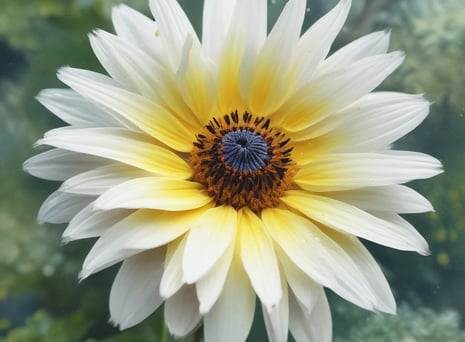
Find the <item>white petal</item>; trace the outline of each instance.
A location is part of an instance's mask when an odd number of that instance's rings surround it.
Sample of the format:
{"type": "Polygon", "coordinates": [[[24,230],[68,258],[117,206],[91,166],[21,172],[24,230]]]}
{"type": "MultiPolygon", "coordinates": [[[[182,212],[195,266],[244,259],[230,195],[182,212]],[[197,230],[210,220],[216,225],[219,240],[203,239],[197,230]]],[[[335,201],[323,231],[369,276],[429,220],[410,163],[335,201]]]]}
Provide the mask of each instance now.
{"type": "Polygon", "coordinates": [[[148,172],[143,170],[134,168],[124,164],[112,164],[106,166],[100,167],[80,174],[70,178],[61,185],[60,189],[61,191],[70,193],[86,195],[93,195],[97,196],[114,186],[129,180],[146,176],[151,176],[148,172]]]}
{"type": "Polygon", "coordinates": [[[195,287],[192,285],[186,285],[179,290],[175,295],[166,300],[164,310],[164,317],[170,333],[176,338],[184,336],[191,332],[199,323],[202,317],[198,310],[198,303],[195,291],[195,287]]]}
{"type": "Polygon", "coordinates": [[[94,196],[83,196],[65,193],[60,191],[55,191],[44,201],[38,212],[38,222],[43,223],[47,222],[57,224],[69,222],[76,214],[96,199],[94,196]]]}
{"type": "Polygon", "coordinates": [[[292,64],[292,59],[294,51],[299,39],[300,33],[304,18],[306,4],[306,0],[292,0],[287,3],[262,48],[257,58],[250,81],[242,87],[243,95],[251,110],[256,115],[263,115],[274,111],[286,98],[287,93],[292,90],[293,80],[297,76],[289,73],[289,69],[292,64]]]}
{"type": "Polygon", "coordinates": [[[268,234],[264,225],[260,218],[246,207],[240,210],[238,219],[239,235],[239,246],[241,259],[254,289],[261,301],[269,310],[278,304],[282,295],[282,291],[279,270],[272,240],[268,234]]]}
{"type": "Polygon", "coordinates": [[[117,326],[122,330],[129,328],[139,323],[146,318],[152,313],[162,304],[163,300],[159,295],[158,291],[160,280],[163,270],[164,249],[158,249],[156,250],[148,251],[131,257],[124,261],[115,278],[111,289],[109,301],[110,313],[111,317],[110,322],[117,326]]]}
{"type": "Polygon", "coordinates": [[[170,297],[180,290],[180,289],[184,284],[182,280],[182,259],[184,252],[185,245],[187,240],[187,234],[173,241],[168,244],[165,261],[165,267],[163,275],[161,280],[160,287],[160,295],[165,299],[170,297]]]}
{"type": "Polygon", "coordinates": [[[404,214],[405,213],[420,213],[434,210],[430,202],[424,197],[409,187],[401,185],[395,185],[391,186],[375,187],[359,189],[348,191],[335,192],[327,195],[330,197],[350,204],[366,211],[384,211],[404,214]]]}
{"type": "Polygon", "coordinates": [[[100,236],[112,226],[133,212],[130,210],[126,210],[96,211],[93,208],[93,203],[91,203],[74,216],[65,230],[62,237],[64,244],[74,240],[96,237],[100,236]]]}
{"type": "Polygon", "coordinates": [[[280,301],[277,306],[276,306],[271,309],[269,309],[262,305],[262,310],[266,329],[269,342],[286,342],[288,339],[289,313],[289,307],[288,288],[284,278],[282,278],[281,281],[283,286],[282,291],[283,294],[280,301]]]}
{"type": "Polygon", "coordinates": [[[341,117],[338,127],[331,134],[344,141],[335,150],[341,152],[347,151],[354,152],[369,152],[388,148],[391,144],[418,126],[426,117],[429,111],[429,102],[424,99],[422,95],[410,95],[401,93],[387,92],[370,93],[337,115],[341,117]]]}
{"type": "Polygon", "coordinates": [[[373,310],[376,299],[369,290],[369,284],[348,254],[309,220],[287,210],[269,208],[262,211],[262,218],[270,234],[275,242],[300,269],[319,283],[329,288],[346,299],[366,309],[373,310]]]}
{"type": "Polygon", "coordinates": [[[300,191],[289,191],[287,195],[281,198],[283,202],[303,213],[310,218],[336,230],[347,233],[393,248],[402,250],[415,251],[421,254],[428,254],[428,247],[423,237],[414,229],[407,229],[396,222],[392,222],[373,215],[349,204],[326,197],[314,195],[300,191]]]}
{"type": "Polygon", "coordinates": [[[216,100],[214,78],[212,73],[213,69],[208,60],[203,56],[203,52],[199,46],[193,44],[192,37],[188,36],[185,41],[183,47],[179,67],[176,73],[176,80],[183,99],[195,115],[199,122],[204,125],[208,120],[211,114],[213,106],[216,100]]]}
{"type": "Polygon", "coordinates": [[[168,56],[167,59],[173,71],[177,69],[179,64],[182,47],[187,36],[192,36],[195,40],[195,44],[200,45],[195,32],[189,20],[180,6],[177,1],[169,0],[150,0],[150,8],[159,28],[159,37],[162,42],[164,49],[164,54],[168,56]]]}
{"type": "Polygon", "coordinates": [[[116,120],[102,108],[100,108],[72,90],[70,89],[44,89],[37,96],[38,101],[58,117],[67,123],[76,127],[106,126],[111,127],[115,127],[120,125],[118,121],[116,120]]]}
{"type": "Polygon", "coordinates": [[[24,162],[23,167],[27,172],[36,177],[51,180],[63,181],[82,172],[111,163],[106,159],[94,156],[82,154],[70,151],[55,148],[42,153],[41,153],[30,158],[24,162]]]}
{"type": "Polygon", "coordinates": [[[330,231],[326,233],[347,252],[370,284],[370,289],[377,300],[375,304],[375,309],[389,313],[394,314],[396,310],[396,303],[388,283],[377,263],[369,252],[357,238],[344,234],[338,233],[334,231],[330,231]]]}
{"type": "Polygon", "coordinates": [[[208,56],[216,63],[219,59],[220,53],[226,41],[226,35],[229,30],[232,17],[237,0],[220,1],[216,0],[205,0],[203,10],[202,35],[202,44],[208,56]]]}
{"type": "Polygon", "coordinates": [[[197,281],[209,271],[218,260],[225,252],[230,245],[234,244],[236,232],[237,215],[235,209],[230,206],[222,206],[209,209],[194,223],[189,233],[188,238],[183,257],[183,278],[184,282],[191,284],[197,281]]]}
{"type": "Polygon", "coordinates": [[[351,42],[338,50],[328,58],[322,62],[316,71],[315,77],[355,62],[363,58],[370,56],[387,53],[389,45],[390,33],[389,31],[377,31],[379,32],[374,32],[361,37],[351,42]]]}
{"type": "MultiPolygon", "coordinates": [[[[155,102],[167,106],[173,101],[180,100],[176,93],[176,89],[173,74],[169,72],[166,68],[148,55],[145,50],[131,44],[131,42],[109,33],[102,30],[97,30],[89,36],[91,45],[100,62],[112,78],[118,82],[125,89],[141,94],[145,97],[155,102]]],[[[175,108],[183,108],[176,105],[175,108]]]]}
{"type": "Polygon", "coordinates": [[[383,212],[373,212],[372,214],[380,219],[391,223],[399,227],[404,231],[404,235],[411,236],[411,240],[412,244],[416,247],[415,251],[422,255],[430,255],[431,253],[429,248],[428,243],[420,233],[416,229],[416,228],[405,219],[399,215],[393,213],[383,212]]]}
{"type": "Polygon", "coordinates": [[[104,193],[95,201],[95,209],[105,210],[121,208],[132,209],[146,208],[173,211],[183,211],[198,208],[211,202],[211,198],[206,194],[203,186],[198,183],[194,182],[175,179],[169,179],[158,177],[145,177],[131,180],[113,187],[104,193]]]}
{"type": "Polygon", "coordinates": [[[206,342],[214,342],[218,341],[227,342],[242,342],[246,340],[253,322],[255,307],[255,293],[239,260],[239,256],[237,254],[231,265],[222,293],[211,310],[204,316],[204,334],[206,342]]]}
{"type": "Polygon", "coordinates": [[[312,310],[305,309],[297,299],[295,299],[293,295],[290,295],[290,308],[289,327],[293,336],[297,342],[332,342],[332,323],[330,309],[323,289],[320,287],[318,294],[318,299],[312,310]]]}
{"type": "Polygon", "coordinates": [[[278,252],[278,257],[284,271],[287,281],[292,292],[306,310],[311,311],[317,301],[320,294],[321,286],[314,281],[303,271],[293,262],[292,262],[286,254],[282,252],[278,252]]]}
{"type": "Polygon", "coordinates": [[[144,134],[139,133],[117,128],[89,128],[75,129],[67,127],[48,131],[43,138],[36,143],[53,146],[73,151],[115,160],[160,175],[185,179],[191,177],[191,169],[187,163],[174,153],[166,149],[156,145],[144,134]]]}
{"type": "MultiPolygon", "coordinates": [[[[282,125],[288,130],[294,132],[307,129],[334,112],[338,111],[370,92],[375,88],[402,63],[404,57],[402,53],[398,52],[393,53],[371,56],[365,58],[347,66],[322,75],[314,79],[291,96],[288,99],[283,105],[281,110],[286,111],[285,115],[279,111],[273,116],[274,121],[279,120],[282,116],[282,122],[275,122],[275,124],[282,125]]],[[[302,140],[304,137],[293,136],[294,139],[302,140]]]]}
{"type": "Polygon", "coordinates": [[[106,231],[96,242],[87,256],[84,262],[80,277],[85,278],[92,274],[112,265],[130,256],[145,250],[156,248],[164,245],[174,240],[186,232],[202,213],[206,209],[202,208],[197,210],[182,212],[174,212],[147,210],[139,210],[133,214],[122,220],[106,231]]]}
{"type": "Polygon", "coordinates": [[[351,4],[351,0],[341,0],[331,11],[321,18],[306,31],[300,40],[295,60],[293,63],[299,77],[298,81],[300,86],[307,84],[310,80],[315,70],[328,53],[335,38],[341,29],[346,19],[350,9],[351,4]]]}
{"type": "MultiPolygon", "coordinates": [[[[247,0],[237,0],[236,10],[234,15],[235,21],[234,25],[231,25],[231,36],[235,37],[242,43],[243,53],[239,76],[240,92],[243,98],[247,98],[251,77],[255,67],[258,54],[266,39],[267,27],[267,0],[257,0],[253,1],[247,0]]],[[[224,50],[230,50],[226,45],[224,50]]]]}
{"type": "MultiPolygon", "coordinates": [[[[189,125],[182,121],[177,117],[158,103],[145,97],[122,88],[118,85],[107,82],[107,80],[95,77],[95,73],[91,75],[88,71],[68,67],[60,69],[58,75],[59,79],[82,95],[118,114],[122,118],[149,135],[155,138],[174,149],[185,152],[189,152],[192,148],[192,142],[194,138],[194,134],[189,129],[189,125]]],[[[182,103],[181,99],[176,97],[170,91],[162,91],[160,95],[170,101],[170,103],[182,103]]],[[[154,91],[160,92],[158,89],[170,88],[169,84],[166,85],[163,78],[154,91]]],[[[137,71],[140,74],[151,73],[153,66],[149,65],[146,70],[137,71]]],[[[185,111],[183,105],[178,105],[174,108],[182,110],[188,115],[189,111],[185,111]]],[[[143,81],[148,84],[154,83],[151,79],[143,81]]],[[[137,72],[128,72],[136,78],[137,72]]],[[[139,78],[134,81],[139,84],[143,82],[139,78]]],[[[144,65],[143,61],[138,66],[144,65]]],[[[132,62],[136,64],[137,60],[132,62]]]]}
{"type": "Polygon", "coordinates": [[[407,182],[416,179],[423,179],[432,177],[442,172],[441,163],[436,159],[428,155],[420,153],[401,151],[385,151],[381,153],[339,153],[329,154],[301,167],[294,178],[295,183],[305,190],[312,191],[338,191],[355,189],[374,186],[382,186],[393,185],[407,182]]]}
{"type": "Polygon", "coordinates": [[[115,30],[118,35],[124,39],[138,46],[145,51],[147,51],[152,57],[160,62],[165,63],[166,59],[161,41],[158,37],[158,25],[152,20],[135,10],[123,4],[112,7],[112,19],[115,30]]]}
{"type": "Polygon", "coordinates": [[[230,268],[232,258],[235,247],[235,244],[231,244],[223,255],[209,271],[208,273],[196,282],[197,297],[200,303],[199,310],[201,314],[205,314],[210,311],[212,307],[215,303],[223,290],[227,275],[230,268]]]}

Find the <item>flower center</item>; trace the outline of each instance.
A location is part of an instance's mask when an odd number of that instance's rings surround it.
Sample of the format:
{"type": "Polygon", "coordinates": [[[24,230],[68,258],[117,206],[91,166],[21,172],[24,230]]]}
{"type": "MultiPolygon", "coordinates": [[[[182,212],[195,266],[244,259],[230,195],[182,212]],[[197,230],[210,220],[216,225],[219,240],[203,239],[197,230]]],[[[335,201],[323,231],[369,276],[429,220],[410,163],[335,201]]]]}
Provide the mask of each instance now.
{"type": "Polygon", "coordinates": [[[199,133],[190,156],[190,163],[193,170],[193,180],[204,185],[209,195],[214,198],[217,205],[227,204],[237,209],[247,206],[256,213],[265,208],[277,206],[284,191],[292,187],[292,178],[295,173],[295,166],[291,158],[292,147],[289,146],[289,139],[281,132],[270,126],[270,120],[263,117],[256,117],[246,112],[241,115],[235,112],[220,118],[213,118],[208,124],[203,132],[199,133]]]}
{"type": "Polygon", "coordinates": [[[246,171],[255,171],[265,166],[265,162],[268,158],[268,147],[262,136],[246,129],[242,129],[234,131],[225,134],[222,140],[222,151],[226,164],[240,172],[246,171]]]}

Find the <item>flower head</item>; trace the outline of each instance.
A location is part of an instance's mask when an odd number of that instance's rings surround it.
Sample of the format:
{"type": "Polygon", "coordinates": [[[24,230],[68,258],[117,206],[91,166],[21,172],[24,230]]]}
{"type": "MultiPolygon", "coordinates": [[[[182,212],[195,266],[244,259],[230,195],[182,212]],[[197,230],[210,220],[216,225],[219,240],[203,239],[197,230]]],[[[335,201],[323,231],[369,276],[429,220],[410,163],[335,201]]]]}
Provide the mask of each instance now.
{"type": "Polygon", "coordinates": [[[99,30],[90,35],[91,46],[109,76],[67,67],[60,70],[57,77],[72,89],[50,89],[40,92],[38,100],[70,126],[49,131],[37,144],[55,147],[26,161],[25,167],[32,175],[65,182],[43,203],[38,220],[54,223],[70,222],[63,235],[64,241],[99,237],[83,264],[81,279],[123,260],[110,293],[111,320],[122,329],[136,325],[164,303],[165,320],[172,335],[186,335],[202,322],[206,341],[244,341],[250,331],[258,295],[270,341],[285,341],[289,330],[298,341],[329,341],[331,337],[331,318],[323,286],[365,309],[395,312],[395,301],[381,270],[358,237],[394,248],[428,254],[427,242],[398,214],[431,211],[430,202],[403,184],[413,179],[431,177],[442,171],[438,160],[420,153],[390,150],[391,144],[417,126],[427,116],[429,105],[421,96],[390,92],[371,92],[404,60],[400,52],[387,53],[389,33],[378,32],[362,37],[327,57],[330,47],[346,18],[352,2],[344,0],[300,36],[306,7],[306,0],[289,0],[271,31],[267,34],[267,0],[205,0],[201,42],[182,10],[175,0],[151,0],[154,21],[121,4],[112,11],[116,35],[99,30]]]}

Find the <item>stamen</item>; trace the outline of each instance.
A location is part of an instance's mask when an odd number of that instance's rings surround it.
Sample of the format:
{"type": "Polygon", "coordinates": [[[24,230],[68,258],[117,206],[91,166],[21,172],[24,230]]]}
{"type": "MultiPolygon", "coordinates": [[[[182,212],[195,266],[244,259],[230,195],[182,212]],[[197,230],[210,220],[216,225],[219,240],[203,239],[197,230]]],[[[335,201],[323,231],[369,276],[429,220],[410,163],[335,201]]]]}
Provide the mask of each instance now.
{"type": "Polygon", "coordinates": [[[246,206],[256,213],[267,207],[273,207],[279,204],[279,199],[287,189],[292,188],[292,179],[295,173],[295,166],[291,157],[292,147],[288,138],[281,132],[273,128],[269,119],[262,117],[255,117],[247,111],[240,116],[236,111],[223,117],[213,118],[197,136],[190,158],[190,163],[193,170],[193,180],[204,185],[208,193],[215,201],[217,205],[227,204],[232,206],[236,209],[246,206]]]}
{"type": "Polygon", "coordinates": [[[268,147],[263,137],[253,132],[241,129],[236,131],[230,132],[225,135],[222,140],[222,150],[226,163],[234,169],[236,169],[240,172],[246,171],[255,171],[265,166],[265,161],[269,158],[267,153],[268,147]]]}

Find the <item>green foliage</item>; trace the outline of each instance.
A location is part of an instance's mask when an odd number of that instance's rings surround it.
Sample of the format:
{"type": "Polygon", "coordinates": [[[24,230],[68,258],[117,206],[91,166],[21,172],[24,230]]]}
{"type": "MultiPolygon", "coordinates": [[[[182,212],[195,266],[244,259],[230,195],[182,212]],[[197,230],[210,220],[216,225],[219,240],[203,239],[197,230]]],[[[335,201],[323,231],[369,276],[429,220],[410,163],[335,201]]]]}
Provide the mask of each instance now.
{"type": "Polygon", "coordinates": [[[430,309],[426,308],[422,308],[414,309],[406,305],[401,305],[398,309],[397,315],[392,315],[377,313],[371,313],[356,308],[350,304],[339,302],[333,306],[333,312],[336,319],[340,318],[338,330],[340,331],[333,342],[436,342],[440,341],[455,342],[465,342],[465,331],[461,330],[459,324],[459,317],[456,311],[446,311],[441,313],[437,313],[430,309]],[[346,330],[343,333],[341,330],[345,325],[346,330]]]}

